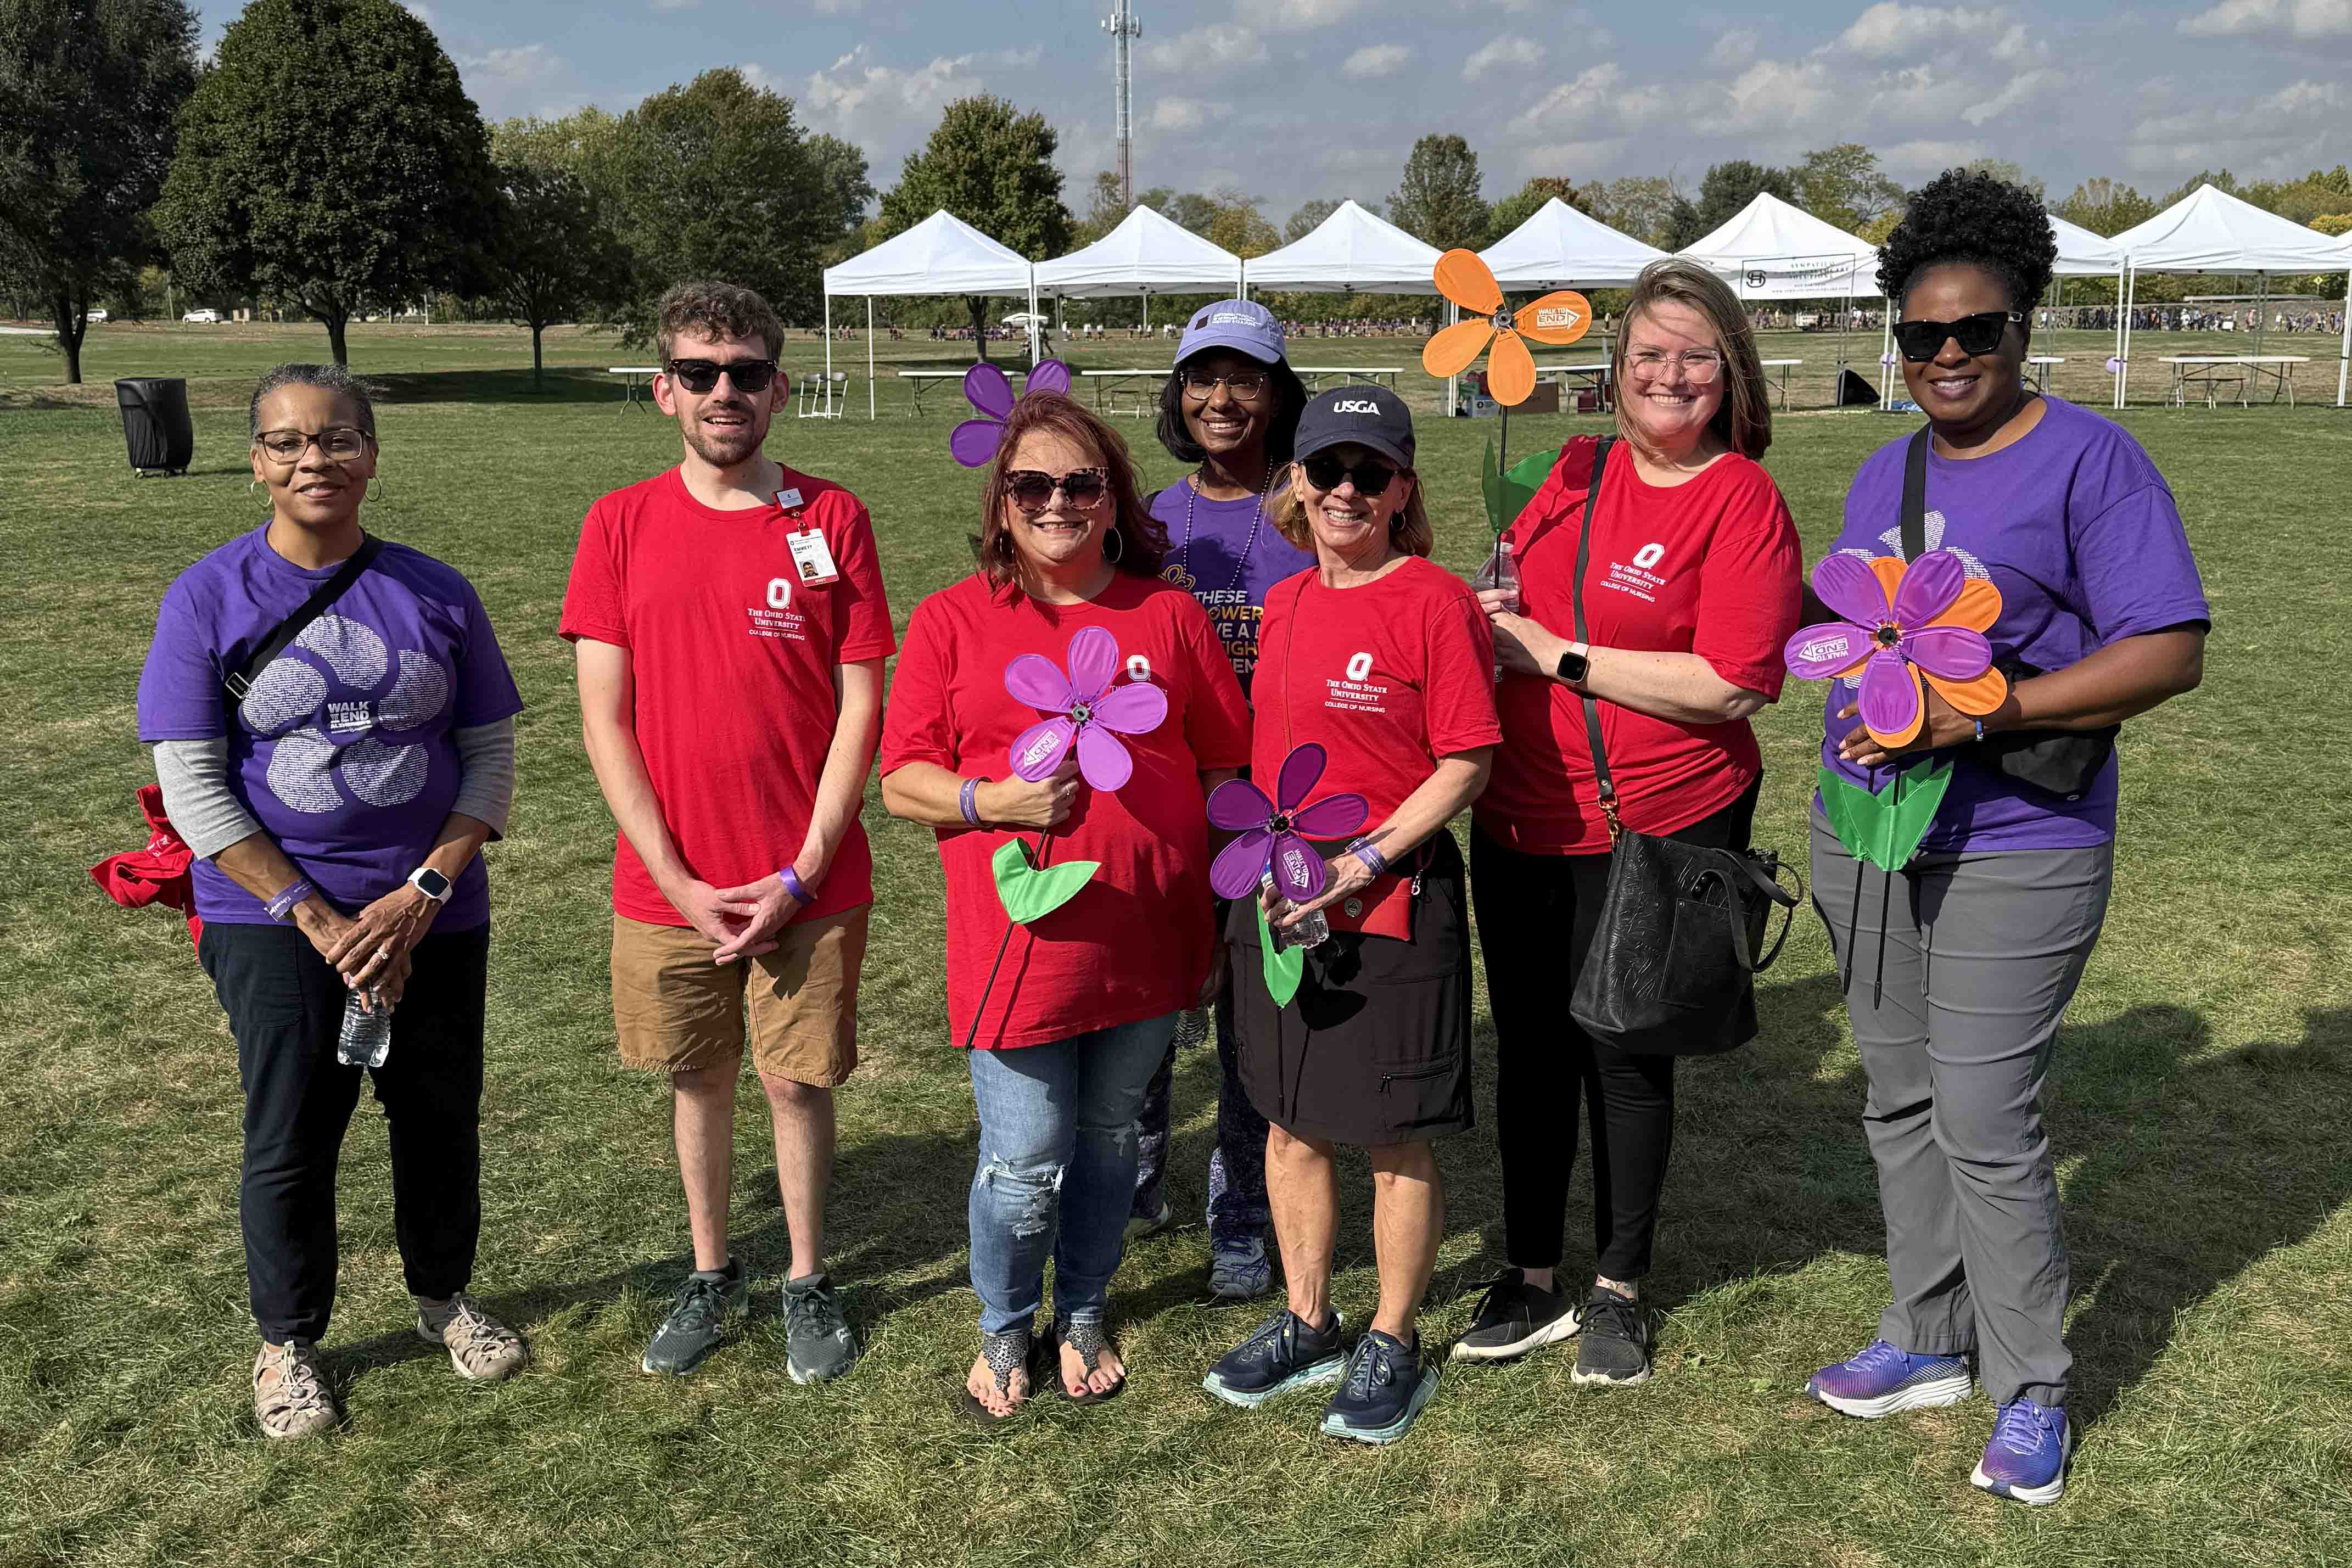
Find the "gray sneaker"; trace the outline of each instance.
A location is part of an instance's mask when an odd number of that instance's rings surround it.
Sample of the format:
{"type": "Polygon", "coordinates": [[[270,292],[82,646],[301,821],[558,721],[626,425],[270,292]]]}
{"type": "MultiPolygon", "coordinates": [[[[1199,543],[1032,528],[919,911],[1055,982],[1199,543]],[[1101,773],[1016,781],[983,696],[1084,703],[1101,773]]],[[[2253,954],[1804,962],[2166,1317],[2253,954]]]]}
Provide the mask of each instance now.
{"type": "Polygon", "coordinates": [[[1265,1294],[1271,1289],[1271,1265],[1262,1237],[1244,1237],[1213,1241],[1208,1280],[1212,1294],[1224,1300],[1245,1300],[1265,1294]]]}
{"type": "Polygon", "coordinates": [[[795,1384],[826,1383],[845,1374],[858,1355],[856,1344],[828,1275],[822,1273],[786,1280],[782,1292],[782,1306],[787,1326],[788,1372],[795,1384]]]}
{"type": "Polygon", "coordinates": [[[678,1291],[672,1309],[641,1360],[642,1369],[650,1373],[682,1374],[698,1365],[721,1341],[728,1312],[743,1305],[747,1290],[747,1278],[740,1260],[730,1257],[724,1270],[691,1272],[678,1291]]]}

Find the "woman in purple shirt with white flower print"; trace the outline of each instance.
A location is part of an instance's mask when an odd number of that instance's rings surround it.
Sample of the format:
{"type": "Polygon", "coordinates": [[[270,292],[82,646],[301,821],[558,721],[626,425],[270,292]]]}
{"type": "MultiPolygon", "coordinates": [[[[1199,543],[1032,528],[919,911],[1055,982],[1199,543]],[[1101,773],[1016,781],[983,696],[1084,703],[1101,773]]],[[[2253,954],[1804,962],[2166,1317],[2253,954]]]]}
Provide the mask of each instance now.
{"type": "Polygon", "coordinates": [[[1949,779],[1916,853],[1896,871],[1864,864],[1839,837],[1818,800],[1811,822],[1813,888],[1832,932],[1869,1095],[1863,1117],[1879,1176],[1893,1299],[1870,1345],[1808,1384],[1816,1399],[1865,1419],[1965,1399],[1974,1370],[1998,1413],[1973,1485],[2033,1505],[2057,1500],[2075,1436],[2065,1413],[2071,1360],[2061,1336],[2070,1276],[2040,1098],[2058,1024],[2095,943],[2109,898],[2116,828],[2116,759],[2102,731],[2199,685],[2210,613],[2173,495],[2140,445],[2109,420],[2023,384],[2030,311],[2050,281],[2056,249],[2040,198],[1989,175],[1954,171],[1929,183],[1883,248],[1878,280],[1894,308],[1906,388],[1928,416],[1918,541],[1904,549],[1907,437],[1876,451],[1852,484],[1837,550],[1867,559],[1947,550],[1999,590],[2000,612],[1985,633],[2010,691],[1995,710],[1975,720],[1920,682],[1926,717],[1909,745],[1890,749],[1859,724],[1855,689],[1833,681],[1825,716],[1823,789],[1874,791],[1928,784],[1922,762],[1949,762],[1949,779]]]}
{"type": "Polygon", "coordinates": [[[165,593],[137,694],[140,739],[153,745],[167,814],[198,858],[192,869],[202,961],[232,1026],[245,1098],[240,1209],[252,1308],[263,1342],[253,1373],[254,1414],[267,1437],[293,1438],[321,1433],[341,1418],[317,1360],[338,1278],[335,1190],[339,1151],[366,1070],[388,1118],[397,1239],[420,1336],[445,1348],[464,1379],[502,1379],[527,1359],[523,1342],[467,1295],[480,1225],[478,1112],[482,1079],[489,901],[478,849],[504,827],[513,790],[513,717],[522,704],[478,596],[458,572],[412,549],[369,539],[358,517],[379,458],[370,389],[337,365],[282,364],[263,376],[249,404],[252,475],[271,503],[269,519],[191,565],[165,593]],[[343,1059],[339,1038],[354,992],[390,1010],[388,1050],[371,1068],[343,1059]],[[356,559],[359,567],[289,639],[278,635],[356,559]]]}
{"type": "MultiPolygon", "coordinates": [[[[1166,529],[1171,550],[1160,574],[1201,602],[1247,697],[1258,657],[1258,633],[1268,589],[1316,563],[1312,554],[1293,545],[1272,521],[1307,392],[1286,361],[1284,329],[1269,310],[1254,301],[1227,299],[1200,308],[1189,320],[1160,395],[1156,435],[1170,455],[1196,467],[1187,477],[1151,496],[1148,509],[1166,529]]],[[[1271,1268],[1266,1246],[1270,1217],[1264,1170],[1267,1129],[1237,1080],[1238,1037],[1222,943],[1202,1008],[1187,1013],[1148,1091],[1139,1119],[1139,1173],[1129,1237],[1148,1235],[1171,1222],[1173,1211],[1164,1193],[1176,1045],[1204,1038],[1208,1011],[1213,1010],[1221,1069],[1217,1128],[1207,1179],[1211,1293],[1224,1300],[1247,1300],[1270,1289],[1271,1268]]]]}

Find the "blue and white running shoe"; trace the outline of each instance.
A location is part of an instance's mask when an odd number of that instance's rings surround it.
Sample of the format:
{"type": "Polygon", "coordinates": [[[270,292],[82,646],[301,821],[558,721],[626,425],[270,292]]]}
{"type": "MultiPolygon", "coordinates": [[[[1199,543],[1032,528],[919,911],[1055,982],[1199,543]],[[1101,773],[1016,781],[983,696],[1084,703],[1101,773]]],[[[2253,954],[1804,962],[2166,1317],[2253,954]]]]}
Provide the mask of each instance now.
{"type": "Polygon", "coordinates": [[[1964,1356],[1910,1354],[1881,1340],[1875,1340],[1846,1362],[1818,1371],[1807,1384],[1807,1393],[1831,1408],[1857,1418],[1876,1419],[1905,1410],[1951,1405],[1968,1397],[1972,1380],[1964,1356]]]}
{"type": "Polygon", "coordinates": [[[1999,1408],[1993,1436],[1971,1478],[1972,1484],[1993,1494],[2038,1507],[2054,1502],[2063,1496],[2066,1468],[2073,1447],[2073,1431],[2064,1408],[2046,1406],[2021,1397],[1999,1408]]]}
{"type": "Polygon", "coordinates": [[[1251,1409],[1276,1395],[1339,1379],[1345,1364],[1342,1319],[1335,1310],[1327,1327],[1313,1328],[1285,1306],[1267,1317],[1244,1342],[1223,1356],[1203,1381],[1202,1388],[1224,1402],[1251,1409]]]}

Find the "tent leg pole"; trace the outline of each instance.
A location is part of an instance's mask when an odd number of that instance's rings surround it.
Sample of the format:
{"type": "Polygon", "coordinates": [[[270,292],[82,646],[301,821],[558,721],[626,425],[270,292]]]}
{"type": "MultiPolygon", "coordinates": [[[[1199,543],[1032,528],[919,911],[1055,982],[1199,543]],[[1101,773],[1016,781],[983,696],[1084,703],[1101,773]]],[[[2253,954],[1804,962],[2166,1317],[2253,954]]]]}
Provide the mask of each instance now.
{"type": "Polygon", "coordinates": [[[2347,373],[2352,373],[2352,274],[2347,276],[2343,337],[2339,351],[2339,373],[2337,407],[2347,406],[2347,373]]]}
{"type": "Polygon", "coordinates": [[[830,293],[824,294],[824,333],[825,341],[824,371],[829,387],[833,366],[833,345],[830,324],[830,293]]]}
{"type": "Polygon", "coordinates": [[[866,301],[867,320],[866,328],[869,356],[869,423],[877,417],[877,405],[873,306],[873,296],[867,295],[866,301]]]}
{"type": "Polygon", "coordinates": [[[2128,394],[2128,358],[2132,326],[2131,316],[2136,296],[2137,268],[2126,268],[2126,290],[2122,312],[2121,341],[2115,405],[2119,411],[2126,405],[2128,394]]]}

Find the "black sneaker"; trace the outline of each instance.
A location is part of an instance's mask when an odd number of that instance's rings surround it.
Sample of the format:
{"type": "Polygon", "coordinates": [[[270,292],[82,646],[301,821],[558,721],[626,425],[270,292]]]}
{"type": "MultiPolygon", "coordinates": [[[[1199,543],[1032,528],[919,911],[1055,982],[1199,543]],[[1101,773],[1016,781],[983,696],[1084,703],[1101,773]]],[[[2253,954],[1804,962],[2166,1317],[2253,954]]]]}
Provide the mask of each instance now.
{"type": "Polygon", "coordinates": [[[1637,1301],[1596,1284],[1582,1310],[1580,1349],[1571,1381],[1578,1384],[1633,1385],[1650,1379],[1652,1333],[1648,1311],[1637,1301]]]}
{"type": "Polygon", "coordinates": [[[721,1342],[727,1312],[743,1304],[748,1280],[740,1260],[730,1257],[724,1270],[691,1272],[678,1291],[672,1309],[644,1355],[640,1365],[646,1373],[678,1374],[690,1371],[721,1342]]]}
{"type": "Polygon", "coordinates": [[[1203,1381],[1203,1388],[1222,1400],[1251,1409],[1279,1394],[1338,1380],[1344,1367],[1341,1316],[1335,1310],[1327,1328],[1312,1328],[1285,1306],[1265,1320],[1249,1337],[1221,1359],[1203,1381]]]}
{"type": "Polygon", "coordinates": [[[1372,1445],[1389,1444],[1405,1436],[1433,1393],[1439,1380],[1439,1367],[1433,1360],[1423,1365],[1418,1343],[1409,1346],[1375,1329],[1365,1333],[1349,1358],[1340,1387],[1331,1399],[1320,1428],[1324,1434],[1372,1445]]]}
{"type": "Polygon", "coordinates": [[[1472,1327],[1451,1347],[1450,1358],[1458,1361],[1505,1361],[1577,1335],[1580,1313],[1565,1300],[1564,1293],[1535,1287],[1526,1281],[1523,1271],[1513,1268],[1489,1283],[1472,1327]]]}
{"type": "Polygon", "coordinates": [[[847,1371],[858,1354],[855,1340],[828,1275],[821,1272],[804,1279],[787,1279],[782,1289],[782,1306],[787,1326],[788,1373],[795,1384],[831,1382],[847,1371]]]}

